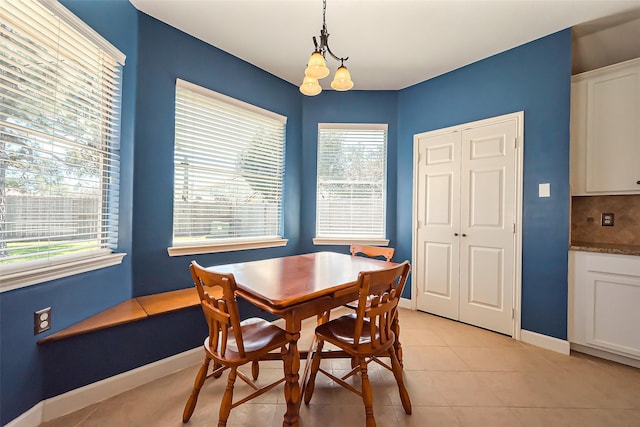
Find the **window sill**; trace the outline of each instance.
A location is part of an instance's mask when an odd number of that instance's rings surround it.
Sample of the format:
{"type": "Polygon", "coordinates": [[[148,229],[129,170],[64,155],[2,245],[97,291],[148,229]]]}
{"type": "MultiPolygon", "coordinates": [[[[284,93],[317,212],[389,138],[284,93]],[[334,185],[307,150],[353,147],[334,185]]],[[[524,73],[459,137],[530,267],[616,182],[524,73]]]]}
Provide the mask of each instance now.
{"type": "Polygon", "coordinates": [[[223,242],[215,244],[211,244],[182,246],[175,246],[167,248],[169,256],[173,257],[176,256],[192,255],[233,251],[264,248],[286,246],[288,239],[273,239],[263,241],[223,242]]]}
{"type": "Polygon", "coordinates": [[[389,246],[389,239],[378,239],[356,238],[314,238],[312,242],[316,245],[346,245],[357,244],[379,246],[389,246]]]}
{"type": "Polygon", "coordinates": [[[126,253],[110,253],[97,256],[78,259],[73,259],[50,265],[42,266],[27,270],[8,274],[0,274],[0,292],[4,292],[19,288],[37,284],[48,281],[62,278],[111,266],[121,264],[122,260],[126,253]]]}

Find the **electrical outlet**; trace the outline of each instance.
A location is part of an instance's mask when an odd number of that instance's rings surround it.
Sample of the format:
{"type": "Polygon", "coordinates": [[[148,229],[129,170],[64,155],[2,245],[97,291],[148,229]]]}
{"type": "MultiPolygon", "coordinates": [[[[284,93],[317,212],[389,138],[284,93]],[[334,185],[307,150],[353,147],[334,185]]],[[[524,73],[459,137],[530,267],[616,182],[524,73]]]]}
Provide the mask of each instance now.
{"type": "Polygon", "coordinates": [[[614,226],[614,213],[602,213],[601,216],[601,225],[604,226],[614,226]]]}
{"type": "Polygon", "coordinates": [[[34,335],[39,334],[47,330],[51,329],[51,307],[48,307],[34,312],[34,335]]]}

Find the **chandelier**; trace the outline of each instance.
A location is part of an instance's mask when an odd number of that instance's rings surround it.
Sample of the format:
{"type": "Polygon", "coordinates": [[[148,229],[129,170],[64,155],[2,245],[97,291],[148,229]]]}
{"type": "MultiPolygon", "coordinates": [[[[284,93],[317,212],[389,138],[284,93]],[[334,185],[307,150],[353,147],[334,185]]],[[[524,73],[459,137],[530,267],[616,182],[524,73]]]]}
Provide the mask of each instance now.
{"type": "Polygon", "coordinates": [[[299,91],[308,96],[314,96],[320,93],[322,90],[318,80],[323,78],[329,75],[330,71],[326,65],[326,52],[337,61],[340,61],[341,64],[336,71],[331,86],[334,90],[341,91],[346,91],[352,88],[354,84],[347,69],[344,64],[348,57],[341,58],[335,55],[330,49],[328,45],[328,40],[329,36],[326,25],[326,0],[323,0],[323,25],[320,34],[320,41],[319,45],[314,35],[313,40],[315,49],[308,61],[304,79],[299,91]]]}

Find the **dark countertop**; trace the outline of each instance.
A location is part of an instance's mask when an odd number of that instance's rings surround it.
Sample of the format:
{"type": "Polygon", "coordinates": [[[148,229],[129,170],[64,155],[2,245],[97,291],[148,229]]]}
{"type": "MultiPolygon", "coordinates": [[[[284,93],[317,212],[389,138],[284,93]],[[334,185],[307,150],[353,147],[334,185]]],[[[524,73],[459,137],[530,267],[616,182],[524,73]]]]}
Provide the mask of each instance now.
{"type": "Polygon", "coordinates": [[[575,250],[580,251],[613,254],[640,256],[640,245],[609,244],[609,243],[576,242],[571,243],[569,247],[570,250],[575,250]]]}

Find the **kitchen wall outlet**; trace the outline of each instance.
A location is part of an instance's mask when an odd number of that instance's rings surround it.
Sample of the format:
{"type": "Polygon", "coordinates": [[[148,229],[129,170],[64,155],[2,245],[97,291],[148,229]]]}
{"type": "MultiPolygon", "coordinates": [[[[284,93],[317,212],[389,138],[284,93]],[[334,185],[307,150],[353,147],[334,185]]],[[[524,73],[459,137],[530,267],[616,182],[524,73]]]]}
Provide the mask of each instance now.
{"type": "Polygon", "coordinates": [[[48,307],[34,312],[34,335],[39,334],[47,330],[51,329],[51,307],[48,307]]]}
{"type": "Polygon", "coordinates": [[[614,226],[614,213],[602,213],[601,216],[601,225],[604,226],[614,226]]]}

